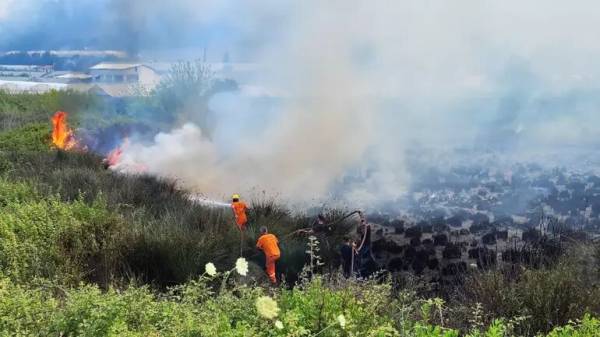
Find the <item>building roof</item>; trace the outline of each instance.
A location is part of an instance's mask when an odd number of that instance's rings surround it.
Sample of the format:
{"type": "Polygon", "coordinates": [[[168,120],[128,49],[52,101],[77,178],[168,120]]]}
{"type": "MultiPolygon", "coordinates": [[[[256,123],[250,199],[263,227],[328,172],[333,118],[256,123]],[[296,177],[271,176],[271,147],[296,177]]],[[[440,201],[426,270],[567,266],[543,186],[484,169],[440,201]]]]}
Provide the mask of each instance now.
{"type": "Polygon", "coordinates": [[[54,77],[58,79],[62,79],[73,80],[71,79],[78,80],[88,80],[93,78],[93,76],[84,73],[70,72],[71,73],[67,73],[60,75],[54,77]]]}
{"type": "Polygon", "coordinates": [[[120,63],[102,62],[90,68],[92,70],[125,70],[135,68],[142,66],[144,65],[140,63],[120,63]]]}
{"type": "Polygon", "coordinates": [[[2,70],[15,71],[43,71],[48,68],[50,68],[53,66],[43,65],[45,66],[35,65],[16,65],[4,64],[0,64],[0,69],[2,70]]]}
{"type": "Polygon", "coordinates": [[[45,92],[53,90],[63,90],[67,88],[67,84],[59,83],[50,83],[27,81],[14,81],[0,80],[0,90],[2,90],[13,93],[20,93],[27,92],[38,93],[45,92]]]}

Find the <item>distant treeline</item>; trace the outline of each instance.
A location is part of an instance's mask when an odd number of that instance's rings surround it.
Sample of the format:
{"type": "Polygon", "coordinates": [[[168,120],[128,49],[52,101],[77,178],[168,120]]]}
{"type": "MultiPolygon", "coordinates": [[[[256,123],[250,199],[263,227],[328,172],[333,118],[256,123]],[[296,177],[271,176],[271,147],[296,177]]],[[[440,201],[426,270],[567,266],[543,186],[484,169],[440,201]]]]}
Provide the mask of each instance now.
{"type": "Polygon", "coordinates": [[[27,52],[22,52],[8,53],[0,56],[0,64],[7,65],[52,65],[54,70],[75,71],[80,71],[85,70],[94,65],[101,62],[122,61],[119,57],[113,55],[97,56],[88,55],[62,56],[54,54],[48,51],[44,52],[27,52]]]}

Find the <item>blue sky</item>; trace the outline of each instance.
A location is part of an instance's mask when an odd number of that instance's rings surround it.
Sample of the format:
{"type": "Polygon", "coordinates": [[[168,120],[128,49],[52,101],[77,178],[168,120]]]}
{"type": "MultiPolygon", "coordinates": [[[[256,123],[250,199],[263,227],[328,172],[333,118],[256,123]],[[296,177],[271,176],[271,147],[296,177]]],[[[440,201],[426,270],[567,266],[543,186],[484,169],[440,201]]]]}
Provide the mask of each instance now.
{"type": "Polygon", "coordinates": [[[0,0],[0,50],[76,49],[87,48],[123,49],[132,51],[178,47],[201,47],[212,44],[221,46],[240,43],[236,25],[224,11],[227,2],[198,5],[192,1],[182,0],[167,1],[119,0],[0,0]]]}

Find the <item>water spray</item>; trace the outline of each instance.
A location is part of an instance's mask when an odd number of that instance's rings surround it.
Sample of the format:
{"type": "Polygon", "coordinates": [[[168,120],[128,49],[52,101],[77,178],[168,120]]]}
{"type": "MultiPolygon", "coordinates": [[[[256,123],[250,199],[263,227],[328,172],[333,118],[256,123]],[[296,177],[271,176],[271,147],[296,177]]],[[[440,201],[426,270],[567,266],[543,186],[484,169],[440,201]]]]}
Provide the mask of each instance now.
{"type": "MultiPolygon", "coordinates": [[[[201,195],[193,194],[188,197],[192,202],[200,204],[209,207],[231,208],[232,204],[210,199],[201,195]]],[[[244,231],[240,229],[240,257],[243,256],[244,231]]]]}
{"type": "Polygon", "coordinates": [[[208,198],[202,195],[196,194],[192,194],[188,196],[188,197],[190,201],[210,207],[219,207],[230,208],[232,203],[228,203],[211,199],[208,198]]]}

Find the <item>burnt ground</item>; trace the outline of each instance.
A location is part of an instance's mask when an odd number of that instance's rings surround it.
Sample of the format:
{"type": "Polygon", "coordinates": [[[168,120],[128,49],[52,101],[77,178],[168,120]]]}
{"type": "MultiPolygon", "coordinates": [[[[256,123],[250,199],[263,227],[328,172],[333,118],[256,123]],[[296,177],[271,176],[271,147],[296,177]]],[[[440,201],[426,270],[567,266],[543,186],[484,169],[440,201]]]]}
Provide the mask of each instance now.
{"type": "Polygon", "coordinates": [[[600,232],[600,177],[590,173],[578,173],[562,169],[545,170],[535,165],[517,165],[506,171],[477,168],[459,168],[435,174],[413,190],[408,200],[401,201],[403,205],[409,205],[405,211],[389,211],[368,215],[368,221],[373,224],[373,255],[379,267],[394,272],[424,275],[437,283],[452,282],[469,269],[484,269],[503,264],[527,264],[535,266],[550,262],[559,255],[566,243],[577,241],[584,242],[598,237],[600,232]]]}

